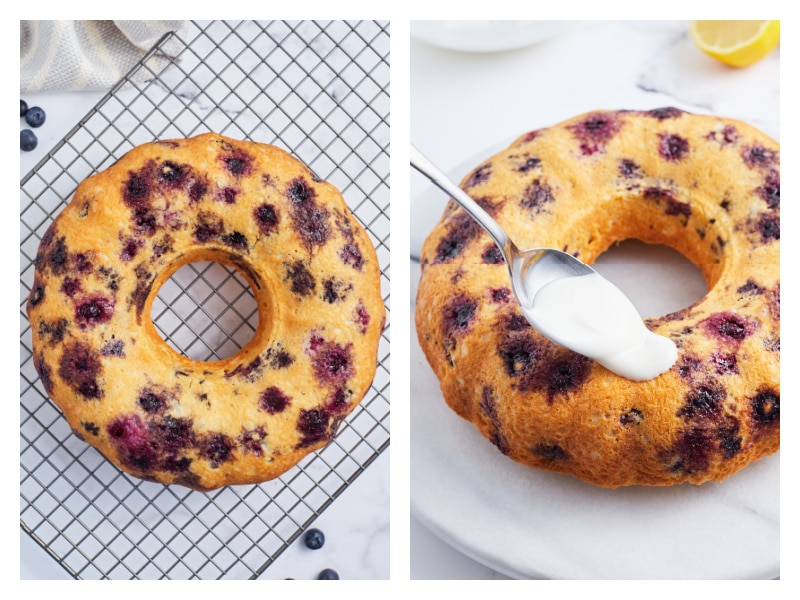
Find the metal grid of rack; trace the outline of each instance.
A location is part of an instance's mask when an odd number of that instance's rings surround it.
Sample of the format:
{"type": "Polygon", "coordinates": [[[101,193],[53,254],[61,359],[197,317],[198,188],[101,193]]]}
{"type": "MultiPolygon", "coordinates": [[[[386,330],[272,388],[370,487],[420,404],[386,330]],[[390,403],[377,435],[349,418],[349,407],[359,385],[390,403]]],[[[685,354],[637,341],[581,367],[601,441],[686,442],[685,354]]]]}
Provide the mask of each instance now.
{"type": "MultiPolygon", "coordinates": [[[[384,301],[389,305],[389,27],[387,22],[226,22],[189,22],[185,31],[165,36],[21,182],[20,312],[21,318],[21,476],[21,527],[76,579],[255,579],[389,446],[389,319],[380,344],[378,370],[371,389],[328,446],[276,480],[255,486],[232,486],[206,494],[174,486],[163,486],[129,477],[72,434],[60,411],[47,397],[33,367],[25,304],[33,277],[34,261],[41,236],[84,178],[109,166],[133,146],[156,139],[187,137],[206,131],[275,144],[295,154],[319,176],[339,188],[355,215],[366,228],[378,252],[384,301]],[[165,69],[153,69],[150,57],[172,55],[165,69]]],[[[250,287],[238,272],[217,263],[194,263],[181,268],[160,290],[151,317],[165,341],[195,360],[216,360],[234,354],[253,334],[258,314],[250,287]]]]}

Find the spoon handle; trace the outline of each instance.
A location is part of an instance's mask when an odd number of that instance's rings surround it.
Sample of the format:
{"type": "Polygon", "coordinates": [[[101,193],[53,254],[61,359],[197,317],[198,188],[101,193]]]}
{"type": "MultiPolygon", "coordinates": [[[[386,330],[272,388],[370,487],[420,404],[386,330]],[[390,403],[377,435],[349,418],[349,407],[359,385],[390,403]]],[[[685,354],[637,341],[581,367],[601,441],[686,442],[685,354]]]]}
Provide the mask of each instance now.
{"type": "Polygon", "coordinates": [[[482,226],[506,255],[510,256],[513,245],[510,239],[497,222],[468,195],[411,144],[411,157],[410,164],[443,191],[451,197],[473,218],[482,226]]]}

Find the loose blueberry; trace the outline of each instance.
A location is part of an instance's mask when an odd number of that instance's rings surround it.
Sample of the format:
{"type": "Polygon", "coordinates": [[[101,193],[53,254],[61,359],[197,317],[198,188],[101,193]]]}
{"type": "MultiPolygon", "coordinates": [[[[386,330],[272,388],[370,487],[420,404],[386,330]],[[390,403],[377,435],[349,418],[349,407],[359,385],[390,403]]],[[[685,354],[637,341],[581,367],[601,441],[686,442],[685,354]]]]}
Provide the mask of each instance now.
{"type": "Polygon", "coordinates": [[[24,117],[28,109],[28,105],[25,101],[21,99],[20,102],[21,109],[20,112],[20,117],[24,117]]]}
{"type": "Polygon", "coordinates": [[[320,572],[317,578],[319,580],[339,580],[340,578],[338,574],[334,569],[327,568],[320,572]]]}
{"type": "Polygon", "coordinates": [[[20,137],[20,147],[22,151],[31,151],[35,149],[38,145],[38,141],[37,137],[33,131],[29,129],[21,130],[20,137]]]}
{"type": "Polygon", "coordinates": [[[28,108],[25,114],[25,119],[28,124],[32,127],[39,127],[44,124],[46,117],[44,110],[40,107],[37,106],[28,108]]]}
{"type": "Polygon", "coordinates": [[[325,537],[322,531],[318,529],[314,528],[307,531],[304,538],[305,544],[309,549],[316,550],[322,548],[325,542],[325,537]]]}

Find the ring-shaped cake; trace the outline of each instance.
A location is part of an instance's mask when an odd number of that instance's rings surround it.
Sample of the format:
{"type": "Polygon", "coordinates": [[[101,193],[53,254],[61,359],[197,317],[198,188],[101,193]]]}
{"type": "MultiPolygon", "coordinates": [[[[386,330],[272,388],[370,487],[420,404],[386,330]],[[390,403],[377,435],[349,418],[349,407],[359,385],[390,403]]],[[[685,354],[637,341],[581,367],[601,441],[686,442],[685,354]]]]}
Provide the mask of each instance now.
{"type": "Polygon", "coordinates": [[[423,245],[416,313],[417,336],[450,408],[469,421],[505,455],[531,467],[566,473],[600,486],[662,485],[723,479],[748,464],[779,449],[780,347],[780,176],[778,143],[744,122],[664,108],[646,111],[595,111],[526,134],[470,172],[460,186],[505,228],[518,247],[554,247],[590,263],[616,242],[632,238],[676,248],[702,271],[709,288],[705,298],[674,313],[644,320],[647,328],[676,342],[679,358],[670,370],[648,381],[632,381],[613,373],[592,360],[549,341],[526,322],[511,292],[508,273],[498,248],[471,218],[452,201],[423,245]]]}

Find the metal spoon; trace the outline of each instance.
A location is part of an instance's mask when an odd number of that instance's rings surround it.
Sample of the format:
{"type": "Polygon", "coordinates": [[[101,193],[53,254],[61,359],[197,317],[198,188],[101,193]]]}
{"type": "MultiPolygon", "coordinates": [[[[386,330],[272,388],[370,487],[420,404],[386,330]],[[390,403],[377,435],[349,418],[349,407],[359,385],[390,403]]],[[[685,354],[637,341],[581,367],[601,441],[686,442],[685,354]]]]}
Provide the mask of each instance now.
{"type": "Polygon", "coordinates": [[[533,300],[539,290],[549,282],[566,277],[585,275],[596,273],[593,269],[570,254],[551,248],[536,248],[520,250],[498,223],[467,194],[451,180],[412,145],[411,150],[411,165],[452,198],[473,218],[486,230],[502,252],[509,270],[513,292],[520,303],[526,318],[535,326],[531,313],[533,300]]]}

